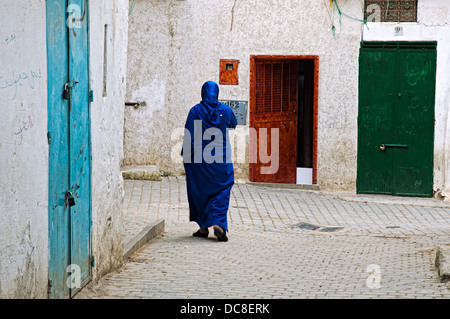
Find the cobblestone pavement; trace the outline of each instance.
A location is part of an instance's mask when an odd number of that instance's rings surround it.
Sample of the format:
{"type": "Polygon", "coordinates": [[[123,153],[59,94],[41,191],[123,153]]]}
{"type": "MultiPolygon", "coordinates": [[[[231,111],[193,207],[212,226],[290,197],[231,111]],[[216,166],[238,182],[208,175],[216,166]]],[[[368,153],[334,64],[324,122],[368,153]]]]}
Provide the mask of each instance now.
{"type": "Polygon", "coordinates": [[[208,239],[191,237],[198,225],[188,222],[188,206],[184,177],[165,177],[161,182],[141,181],[125,181],[125,209],[124,213],[125,241],[129,240],[145,227],[157,219],[165,219],[166,232],[131,256],[119,271],[109,274],[94,287],[87,287],[78,294],[77,298],[323,298],[450,298],[450,289],[439,281],[433,265],[437,246],[450,245],[450,204],[433,199],[426,199],[329,193],[291,189],[263,187],[245,183],[236,183],[232,190],[229,214],[229,242],[218,242],[211,231],[208,239]]]}

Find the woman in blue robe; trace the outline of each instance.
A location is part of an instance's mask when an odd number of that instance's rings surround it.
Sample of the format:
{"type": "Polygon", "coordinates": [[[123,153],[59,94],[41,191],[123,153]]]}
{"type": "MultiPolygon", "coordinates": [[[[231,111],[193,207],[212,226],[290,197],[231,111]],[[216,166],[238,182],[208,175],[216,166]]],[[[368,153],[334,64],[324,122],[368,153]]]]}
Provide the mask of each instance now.
{"type": "Polygon", "coordinates": [[[231,189],[234,184],[234,170],[231,158],[231,149],[228,136],[228,129],[234,129],[238,123],[232,109],[218,101],[219,89],[218,85],[211,80],[203,84],[201,93],[202,101],[190,109],[186,122],[182,153],[186,177],[187,192],[190,214],[190,221],[195,221],[201,228],[193,235],[197,237],[208,237],[209,232],[208,228],[212,226],[219,241],[227,241],[226,231],[228,233],[227,218],[231,189]]]}

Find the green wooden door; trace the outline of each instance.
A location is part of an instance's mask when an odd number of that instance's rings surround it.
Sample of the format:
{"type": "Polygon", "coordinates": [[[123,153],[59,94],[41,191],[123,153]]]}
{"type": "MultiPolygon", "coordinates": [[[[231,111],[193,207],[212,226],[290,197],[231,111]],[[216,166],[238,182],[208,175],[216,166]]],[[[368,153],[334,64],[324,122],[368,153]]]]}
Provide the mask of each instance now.
{"type": "Polygon", "coordinates": [[[436,54],[436,44],[398,43],[365,43],[360,51],[358,139],[357,193],[388,194],[410,196],[424,196],[431,197],[433,193],[433,163],[436,54]]]}

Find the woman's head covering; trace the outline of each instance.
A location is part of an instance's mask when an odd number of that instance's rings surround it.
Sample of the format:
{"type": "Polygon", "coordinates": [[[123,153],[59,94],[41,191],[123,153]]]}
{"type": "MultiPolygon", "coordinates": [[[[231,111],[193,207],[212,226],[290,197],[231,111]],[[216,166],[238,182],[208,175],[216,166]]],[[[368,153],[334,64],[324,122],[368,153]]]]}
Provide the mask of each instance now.
{"type": "Polygon", "coordinates": [[[213,126],[217,127],[221,123],[222,119],[221,108],[219,107],[221,103],[218,100],[219,90],[219,86],[214,81],[208,81],[203,84],[201,93],[202,99],[201,103],[202,108],[199,110],[201,118],[208,126],[213,126]]]}
{"type": "Polygon", "coordinates": [[[202,103],[206,104],[208,106],[212,107],[216,107],[219,102],[218,103],[219,88],[217,84],[212,81],[208,81],[203,84],[201,93],[202,99],[202,103]]]}

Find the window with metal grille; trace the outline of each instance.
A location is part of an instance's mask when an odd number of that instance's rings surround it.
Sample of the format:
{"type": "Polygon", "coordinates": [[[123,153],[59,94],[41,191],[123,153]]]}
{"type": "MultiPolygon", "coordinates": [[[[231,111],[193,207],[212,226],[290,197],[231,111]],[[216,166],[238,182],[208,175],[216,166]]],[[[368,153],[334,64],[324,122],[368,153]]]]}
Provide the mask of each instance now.
{"type": "Polygon", "coordinates": [[[276,113],[281,114],[288,113],[296,107],[297,101],[298,69],[298,61],[264,61],[260,62],[256,62],[256,108],[255,113],[262,115],[263,114],[272,114],[276,113]]]}
{"type": "Polygon", "coordinates": [[[365,12],[364,16],[366,20],[367,19],[374,14],[378,17],[378,12],[380,21],[376,22],[417,22],[417,6],[418,0],[365,0],[365,12]],[[375,11],[380,10],[377,12],[375,11]]]}

